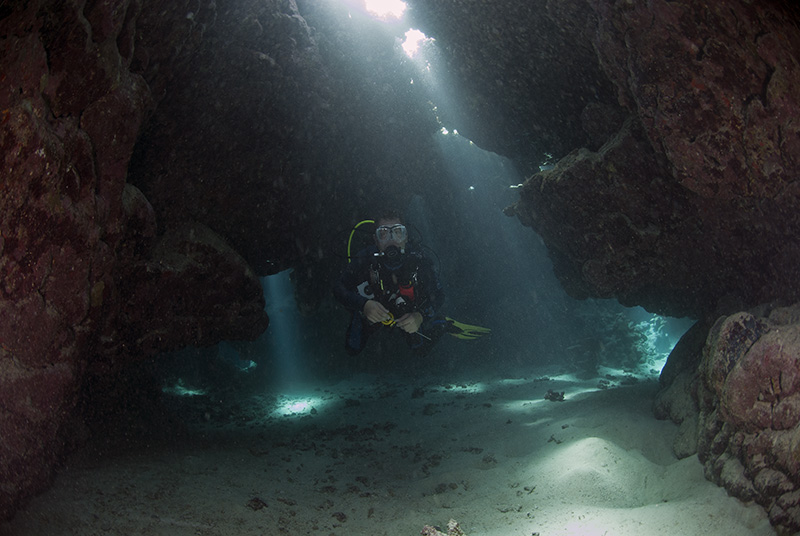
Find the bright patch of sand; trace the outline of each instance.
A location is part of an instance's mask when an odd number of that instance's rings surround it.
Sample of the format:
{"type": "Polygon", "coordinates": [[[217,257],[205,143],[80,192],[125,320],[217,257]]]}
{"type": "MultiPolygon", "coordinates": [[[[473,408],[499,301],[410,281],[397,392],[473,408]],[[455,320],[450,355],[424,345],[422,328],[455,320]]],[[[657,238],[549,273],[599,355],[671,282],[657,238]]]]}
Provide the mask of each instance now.
{"type": "Polygon", "coordinates": [[[567,376],[548,378],[531,375],[525,378],[447,384],[440,381],[392,382],[368,376],[344,383],[241,398],[229,407],[218,408],[210,395],[185,397],[175,406],[190,429],[177,439],[153,443],[91,461],[83,457],[61,472],[53,487],[0,529],[0,535],[201,535],[205,536],[292,535],[417,535],[425,524],[446,528],[449,519],[456,519],[468,536],[595,535],[634,536],[676,534],[688,536],[774,535],[764,512],[758,505],[744,504],[706,480],[696,456],[678,461],[669,449],[677,427],[652,417],[651,404],[657,385],[652,379],[625,385],[618,376],[607,389],[598,389],[599,379],[583,381],[567,376]],[[547,390],[566,393],[563,403],[543,400],[547,390]]]}

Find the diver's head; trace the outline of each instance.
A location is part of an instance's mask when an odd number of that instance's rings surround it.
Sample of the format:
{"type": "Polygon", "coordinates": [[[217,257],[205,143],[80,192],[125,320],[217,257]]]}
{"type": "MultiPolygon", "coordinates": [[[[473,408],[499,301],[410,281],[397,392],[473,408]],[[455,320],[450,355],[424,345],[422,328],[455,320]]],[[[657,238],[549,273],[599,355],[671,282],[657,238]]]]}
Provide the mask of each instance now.
{"type": "Polygon", "coordinates": [[[408,238],[408,233],[403,221],[398,212],[394,211],[389,211],[376,220],[375,242],[380,252],[385,253],[389,247],[393,246],[404,253],[408,238]]]}
{"type": "Polygon", "coordinates": [[[375,243],[381,254],[381,261],[383,265],[392,270],[399,268],[403,264],[405,251],[408,239],[408,232],[399,213],[395,211],[389,211],[376,220],[375,243]]]}

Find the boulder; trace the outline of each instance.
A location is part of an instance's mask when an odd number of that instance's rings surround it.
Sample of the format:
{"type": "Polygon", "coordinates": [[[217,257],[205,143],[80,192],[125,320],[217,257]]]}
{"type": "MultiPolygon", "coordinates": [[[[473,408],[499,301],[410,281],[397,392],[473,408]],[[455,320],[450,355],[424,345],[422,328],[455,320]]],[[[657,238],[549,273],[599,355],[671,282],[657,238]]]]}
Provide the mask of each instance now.
{"type": "Polygon", "coordinates": [[[743,501],[755,501],[765,508],[773,525],[782,533],[793,534],[800,530],[797,502],[800,491],[800,387],[797,382],[800,371],[800,303],[789,307],[766,306],[721,317],[711,329],[703,349],[699,368],[693,373],[686,371],[666,382],[658,396],[661,415],[682,423],[673,448],[676,453],[690,454],[696,451],[705,469],[706,476],[743,501]]]}

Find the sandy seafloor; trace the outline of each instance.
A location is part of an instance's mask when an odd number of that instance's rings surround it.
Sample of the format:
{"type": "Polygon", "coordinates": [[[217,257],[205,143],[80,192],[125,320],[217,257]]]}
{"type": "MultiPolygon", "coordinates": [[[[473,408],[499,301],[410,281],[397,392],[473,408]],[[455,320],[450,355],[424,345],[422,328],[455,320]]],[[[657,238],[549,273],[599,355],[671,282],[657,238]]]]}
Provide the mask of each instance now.
{"type": "Polygon", "coordinates": [[[652,400],[658,386],[655,376],[629,380],[619,371],[603,370],[597,378],[580,380],[568,375],[548,376],[543,370],[515,378],[448,383],[436,378],[396,381],[365,375],[342,382],[247,395],[221,406],[208,395],[173,397],[168,402],[180,422],[172,439],[151,440],[130,448],[74,456],[58,476],[52,488],[36,498],[9,523],[0,526],[1,535],[182,535],[205,536],[288,535],[418,535],[425,525],[438,525],[445,533],[449,519],[456,519],[467,536],[644,535],[721,536],[774,534],[761,507],[741,502],[705,479],[698,458],[676,459],[670,448],[678,427],[652,417],[652,400]],[[566,393],[562,402],[544,400],[547,390],[566,393]]]}

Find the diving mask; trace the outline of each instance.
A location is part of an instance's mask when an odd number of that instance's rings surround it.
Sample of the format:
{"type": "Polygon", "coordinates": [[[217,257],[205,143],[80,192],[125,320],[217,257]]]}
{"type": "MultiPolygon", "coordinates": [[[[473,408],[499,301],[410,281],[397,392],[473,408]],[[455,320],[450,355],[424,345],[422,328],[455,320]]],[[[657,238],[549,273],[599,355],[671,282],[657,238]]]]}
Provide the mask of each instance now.
{"type": "Polygon", "coordinates": [[[405,226],[401,224],[395,224],[393,225],[384,225],[377,227],[375,232],[377,239],[381,242],[387,242],[391,240],[400,243],[407,239],[408,234],[405,226]]]}

